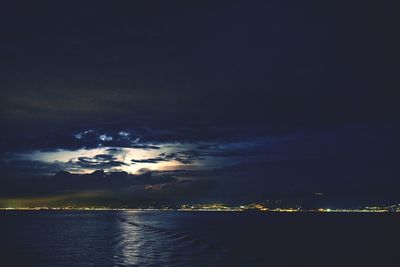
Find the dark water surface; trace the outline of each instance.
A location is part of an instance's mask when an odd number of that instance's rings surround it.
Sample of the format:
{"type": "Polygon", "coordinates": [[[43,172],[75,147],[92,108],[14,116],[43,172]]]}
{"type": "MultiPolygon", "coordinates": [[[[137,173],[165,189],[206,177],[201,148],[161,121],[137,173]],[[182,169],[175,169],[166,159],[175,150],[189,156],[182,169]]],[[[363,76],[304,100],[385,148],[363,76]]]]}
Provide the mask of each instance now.
{"type": "Polygon", "coordinates": [[[166,212],[70,211],[0,211],[0,266],[186,266],[353,266],[400,266],[400,214],[307,214],[303,213],[289,214],[224,212],[166,212]]]}

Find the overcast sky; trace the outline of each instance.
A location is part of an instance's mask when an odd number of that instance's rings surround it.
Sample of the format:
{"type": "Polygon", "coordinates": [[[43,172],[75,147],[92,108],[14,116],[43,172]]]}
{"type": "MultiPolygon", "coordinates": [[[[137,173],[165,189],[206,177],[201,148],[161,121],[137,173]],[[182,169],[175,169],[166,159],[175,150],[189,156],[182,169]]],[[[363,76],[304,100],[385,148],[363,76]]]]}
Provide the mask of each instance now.
{"type": "Polygon", "coordinates": [[[0,171],[0,206],[45,203],[91,203],[135,206],[150,203],[173,203],[195,201],[219,201],[234,202],[279,199],[296,202],[316,201],[325,205],[353,205],[360,203],[390,203],[399,201],[398,156],[398,105],[395,90],[399,88],[398,14],[389,1],[384,3],[307,1],[100,1],[73,3],[69,1],[20,3],[8,1],[0,10],[0,102],[1,106],[0,171]]]}

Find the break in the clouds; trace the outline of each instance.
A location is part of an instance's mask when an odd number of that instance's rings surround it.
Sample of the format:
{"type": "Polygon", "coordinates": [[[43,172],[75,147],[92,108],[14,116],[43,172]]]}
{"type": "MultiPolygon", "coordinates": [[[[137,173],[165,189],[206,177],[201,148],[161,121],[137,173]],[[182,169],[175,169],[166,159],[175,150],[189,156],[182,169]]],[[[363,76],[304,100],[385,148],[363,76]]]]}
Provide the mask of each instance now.
{"type": "MultiPolygon", "coordinates": [[[[172,143],[142,144],[135,139],[128,148],[125,144],[113,143],[114,146],[105,146],[110,144],[101,143],[96,147],[83,147],[79,149],[63,149],[55,148],[51,150],[36,150],[19,153],[9,153],[9,163],[18,168],[17,163],[23,161],[27,162],[31,161],[34,166],[39,162],[48,166],[54,165],[54,170],[58,170],[62,166],[65,170],[80,173],[87,173],[97,169],[103,169],[107,171],[124,171],[135,174],[143,168],[155,171],[167,171],[181,169],[208,169],[233,164],[239,161],[243,161],[256,158],[268,158],[273,159],[276,155],[267,151],[275,141],[271,141],[270,138],[259,138],[252,140],[220,143],[212,142],[188,142],[180,143],[176,142],[172,143]]],[[[39,172],[35,174],[46,174],[39,172]]],[[[92,137],[96,139],[97,135],[92,137]]],[[[86,139],[90,142],[93,140],[86,139]]]]}

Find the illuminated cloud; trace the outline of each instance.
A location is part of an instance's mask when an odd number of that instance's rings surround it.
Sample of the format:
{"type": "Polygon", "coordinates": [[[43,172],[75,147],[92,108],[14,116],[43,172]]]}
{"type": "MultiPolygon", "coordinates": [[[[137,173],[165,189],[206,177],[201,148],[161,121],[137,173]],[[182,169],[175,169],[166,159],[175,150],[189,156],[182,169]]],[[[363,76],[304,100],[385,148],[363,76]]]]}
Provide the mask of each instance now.
{"type": "Polygon", "coordinates": [[[86,137],[86,135],[94,133],[94,130],[88,130],[78,133],[74,134],[74,137],[77,139],[81,139],[86,137]]]}
{"type": "Polygon", "coordinates": [[[127,137],[130,136],[130,133],[125,131],[122,131],[118,132],[119,135],[123,137],[127,137]]]}
{"type": "Polygon", "coordinates": [[[99,137],[100,140],[103,141],[112,141],[113,139],[113,137],[111,136],[109,136],[105,134],[101,134],[99,137]]]}

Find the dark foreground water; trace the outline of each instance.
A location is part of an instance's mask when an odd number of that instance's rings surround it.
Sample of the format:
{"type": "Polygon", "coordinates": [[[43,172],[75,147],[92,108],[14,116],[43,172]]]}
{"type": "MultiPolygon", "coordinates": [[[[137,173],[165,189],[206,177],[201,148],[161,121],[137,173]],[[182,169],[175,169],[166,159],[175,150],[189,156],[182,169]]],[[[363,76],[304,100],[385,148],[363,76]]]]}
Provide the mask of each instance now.
{"type": "Polygon", "coordinates": [[[106,211],[90,212],[77,211],[73,212],[41,211],[37,212],[13,211],[1,211],[0,216],[0,266],[186,266],[359,266],[400,266],[400,214],[289,214],[218,212],[113,212],[106,211]]]}

